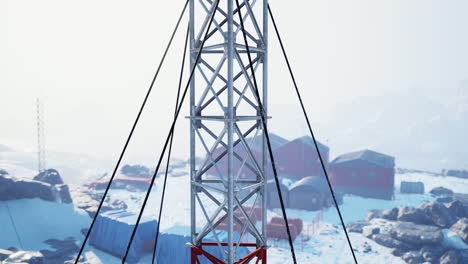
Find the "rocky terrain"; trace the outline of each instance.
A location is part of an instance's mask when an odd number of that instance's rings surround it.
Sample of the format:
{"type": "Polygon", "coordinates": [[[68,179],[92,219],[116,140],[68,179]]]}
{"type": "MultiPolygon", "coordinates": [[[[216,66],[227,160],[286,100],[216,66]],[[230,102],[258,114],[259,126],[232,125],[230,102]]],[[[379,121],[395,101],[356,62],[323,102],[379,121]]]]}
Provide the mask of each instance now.
{"type": "MultiPolygon", "coordinates": [[[[91,218],[94,216],[98,208],[100,202],[102,198],[102,193],[98,193],[88,189],[88,187],[84,186],[74,186],[71,190],[71,196],[73,200],[75,207],[86,211],[91,218]]],[[[111,196],[107,196],[101,209],[101,212],[109,211],[110,210],[127,209],[127,206],[124,201],[116,199],[111,196]]]]}
{"type": "MultiPolygon", "coordinates": [[[[0,181],[0,201],[7,201],[21,199],[39,199],[50,202],[72,204],[77,209],[83,210],[89,215],[90,219],[95,216],[102,194],[91,191],[85,186],[71,186],[64,184],[59,172],[53,169],[49,169],[35,176],[33,180],[20,179],[16,179],[8,174],[5,170],[1,170],[0,181]]],[[[0,249],[0,263],[9,264],[53,264],[74,263],[74,256],[78,253],[77,238],[70,237],[62,240],[51,238],[43,242],[54,250],[47,249],[36,251],[25,251],[12,247],[5,249],[0,249]]],[[[102,212],[110,210],[122,209],[126,209],[127,205],[122,201],[107,197],[101,210],[102,212]]],[[[82,233],[85,234],[88,230],[83,228],[82,233]]],[[[79,264],[86,264],[84,261],[79,264]]]]}
{"type": "Polygon", "coordinates": [[[23,179],[17,179],[11,176],[4,170],[0,175],[0,201],[23,199],[29,199],[38,198],[47,201],[65,203],[72,203],[68,185],[64,184],[59,173],[55,170],[49,169],[35,176],[33,180],[23,179]]]}
{"type": "Polygon", "coordinates": [[[444,188],[436,188],[431,191],[432,194],[440,198],[444,198],[446,202],[428,202],[424,203],[417,208],[405,206],[388,210],[373,210],[369,212],[366,221],[361,221],[349,224],[348,227],[350,232],[357,232],[374,241],[378,244],[392,249],[391,253],[395,256],[401,257],[406,263],[413,264],[426,263],[457,264],[468,263],[468,201],[459,198],[449,190],[444,188]]]}
{"type": "Polygon", "coordinates": [[[0,251],[0,261],[6,264],[17,264],[21,263],[36,264],[62,264],[68,261],[73,261],[69,263],[74,263],[74,257],[79,249],[75,242],[76,240],[73,238],[69,238],[64,240],[52,239],[45,241],[53,250],[41,250],[38,252],[20,251],[15,248],[11,248],[7,250],[0,251]]]}

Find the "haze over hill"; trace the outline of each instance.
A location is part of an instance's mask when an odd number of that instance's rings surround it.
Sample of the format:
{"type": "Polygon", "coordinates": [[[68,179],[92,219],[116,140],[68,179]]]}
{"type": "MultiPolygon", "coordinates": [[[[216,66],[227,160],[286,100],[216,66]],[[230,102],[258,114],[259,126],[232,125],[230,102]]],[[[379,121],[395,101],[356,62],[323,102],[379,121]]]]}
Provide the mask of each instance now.
{"type": "MultiPolygon", "coordinates": [[[[450,168],[468,169],[468,143],[466,133],[468,129],[468,82],[464,81],[455,87],[449,87],[440,95],[420,93],[420,88],[410,89],[406,92],[394,93],[387,93],[377,96],[363,96],[342,102],[338,102],[330,113],[323,115],[318,114],[316,105],[307,106],[314,131],[321,142],[330,145],[332,158],[347,152],[368,148],[387,153],[396,157],[397,166],[437,171],[450,168]]],[[[271,123],[272,131],[289,139],[296,138],[309,133],[302,113],[297,105],[287,104],[280,106],[274,105],[269,108],[273,117],[271,123]]]]}
{"type": "MultiPolygon", "coordinates": [[[[386,95],[375,97],[363,97],[351,103],[341,105],[335,109],[333,116],[333,123],[324,126],[330,139],[334,155],[346,150],[366,147],[383,151],[395,155],[399,166],[437,170],[445,168],[468,168],[468,143],[466,134],[468,130],[468,111],[460,104],[461,98],[448,98],[442,101],[433,99],[423,94],[418,94],[411,92],[406,95],[386,95]]],[[[462,104],[468,102],[466,96],[462,104]]]]}
{"type": "MultiPolygon", "coordinates": [[[[303,1],[293,8],[289,1],[271,1],[298,81],[318,138],[321,142],[330,145],[332,156],[366,147],[394,155],[399,166],[435,170],[446,168],[468,168],[467,139],[468,83],[468,40],[466,33],[468,1],[459,0],[450,1],[422,0],[406,1],[364,0],[358,3],[347,1],[303,1]],[[299,25],[309,25],[302,30],[297,30],[299,25]]],[[[116,160],[133,121],[183,3],[176,1],[168,1],[162,9],[159,1],[91,1],[69,2],[56,0],[38,1],[7,1],[0,2],[0,35],[5,36],[6,41],[0,41],[0,71],[4,73],[0,79],[0,144],[13,148],[18,141],[35,160],[35,100],[38,95],[45,104],[46,149],[52,153],[81,153],[112,161],[116,160]]],[[[184,34],[179,32],[169,53],[167,61],[130,147],[127,163],[155,164],[169,127],[176,91],[180,58],[184,34]]],[[[308,134],[277,42],[271,33],[269,105],[271,119],[271,131],[291,140],[308,134]]],[[[176,132],[174,156],[184,159],[188,157],[188,121],[182,118],[188,113],[185,105],[176,132]]],[[[31,161],[30,168],[35,168],[35,162],[31,161]]],[[[71,162],[76,167],[80,162],[71,162]]]]}

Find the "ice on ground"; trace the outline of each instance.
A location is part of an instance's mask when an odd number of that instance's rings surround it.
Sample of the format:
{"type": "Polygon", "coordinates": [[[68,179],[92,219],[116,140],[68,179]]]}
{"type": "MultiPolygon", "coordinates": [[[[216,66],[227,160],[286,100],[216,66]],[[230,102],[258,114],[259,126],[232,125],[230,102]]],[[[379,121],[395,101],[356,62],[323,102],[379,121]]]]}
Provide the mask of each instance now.
{"type": "Polygon", "coordinates": [[[468,249],[468,245],[464,243],[464,242],[460,236],[456,233],[447,229],[445,229],[441,231],[443,231],[444,239],[443,244],[447,246],[448,247],[450,247],[458,249],[468,249]]]}
{"type": "Polygon", "coordinates": [[[81,229],[89,226],[90,222],[90,218],[85,212],[76,210],[72,204],[62,204],[45,201],[38,199],[19,199],[21,200],[4,201],[0,201],[0,248],[5,248],[14,247],[25,250],[35,251],[50,248],[44,241],[52,238],[59,239],[65,239],[69,237],[82,238],[81,229]]]}

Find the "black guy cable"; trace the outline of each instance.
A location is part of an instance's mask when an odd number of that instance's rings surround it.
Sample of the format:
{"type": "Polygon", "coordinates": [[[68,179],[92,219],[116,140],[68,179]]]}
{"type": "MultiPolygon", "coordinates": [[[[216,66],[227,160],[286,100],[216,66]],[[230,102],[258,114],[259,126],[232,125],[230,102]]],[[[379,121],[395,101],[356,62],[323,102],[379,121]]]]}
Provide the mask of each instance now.
{"type": "Polygon", "coordinates": [[[305,108],[296,80],[294,75],[281,37],[271,10],[270,6],[268,4],[268,10],[274,26],[276,34],[280,44],[286,63],[294,85],[295,89],[297,95],[304,115],[311,135],[314,142],[315,147],[317,151],[322,168],[326,177],[327,183],[333,198],[334,202],[336,208],[344,231],[346,236],[347,241],[355,263],[358,264],[357,258],[356,258],[349,235],[342,216],[341,211],[338,204],[335,193],[332,186],[322,157],[320,153],[316,139],[313,131],[311,125],[310,121],[305,108]]]}
{"type": "Polygon", "coordinates": [[[183,103],[192,79],[196,69],[197,64],[201,56],[204,45],[207,39],[207,36],[211,27],[213,21],[220,1],[216,0],[216,5],[211,16],[205,35],[201,44],[194,64],[191,70],[189,78],[183,94],[181,98],[180,103],[173,121],[162,151],[148,190],[139,213],[136,224],[134,228],[124,256],[122,260],[122,264],[124,264],[127,258],[133,241],[144,211],[156,177],[158,171],[167,148],[170,139],[174,131],[174,128],[181,110],[183,103]]]}
{"type": "Polygon", "coordinates": [[[25,249],[22,242],[21,237],[20,237],[13,217],[9,206],[8,203],[8,201],[5,201],[5,205],[7,209],[11,223],[13,227],[15,234],[19,243],[19,244],[24,251],[25,249]]]}
{"type": "MultiPolygon", "coordinates": [[[[157,228],[155,238],[154,248],[153,251],[152,264],[155,264],[156,253],[157,249],[159,235],[161,219],[163,208],[166,190],[167,181],[171,155],[173,142],[174,134],[172,134],[169,145],[168,155],[167,160],[165,173],[162,193],[159,213],[158,217],[157,228]]],[[[181,67],[180,72],[176,102],[175,104],[174,115],[175,116],[177,112],[177,107],[179,103],[181,89],[182,85],[183,77],[183,71],[185,66],[185,62],[187,51],[189,36],[189,28],[188,26],[186,35],[181,67]]]]}
{"type": "MultiPolygon", "coordinates": [[[[257,100],[260,107],[260,111],[262,123],[267,141],[268,148],[271,161],[277,189],[279,197],[282,213],[285,222],[288,239],[293,260],[294,264],[297,264],[297,261],[295,253],[294,246],[289,226],[287,215],[281,190],[274,158],[269,135],[265,119],[265,110],[260,99],[257,81],[253,67],[251,67],[251,71],[254,83],[257,100]]],[[[237,7],[240,11],[238,12],[245,45],[246,46],[249,63],[252,64],[252,60],[250,50],[248,43],[246,34],[243,20],[240,9],[239,0],[236,0],[237,7]]]]}
{"type": "Polygon", "coordinates": [[[80,258],[82,254],[96,221],[104,202],[114,178],[129,144],[142,113],[153,88],[155,82],[158,76],[172,42],[180,24],[182,18],[188,6],[189,0],[187,0],[175,27],[165,51],[150,85],[133,125],[122,150],[117,163],[113,171],[112,175],[97,209],[95,216],[94,216],[90,226],[78,254],[75,261],[75,264],[78,264],[80,258]]]}

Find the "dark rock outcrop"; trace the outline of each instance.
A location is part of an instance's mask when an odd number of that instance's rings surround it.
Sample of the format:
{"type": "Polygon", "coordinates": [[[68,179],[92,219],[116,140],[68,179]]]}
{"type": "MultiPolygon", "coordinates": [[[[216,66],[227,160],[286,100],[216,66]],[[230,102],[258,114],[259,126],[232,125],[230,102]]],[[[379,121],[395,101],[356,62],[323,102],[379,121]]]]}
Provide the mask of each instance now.
{"type": "Polygon", "coordinates": [[[385,219],[393,221],[397,220],[399,210],[397,209],[399,208],[392,208],[394,209],[386,210],[382,211],[382,218],[385,219]]]}
{"type": "Polygon", "coordinates": [[[364,228],[363,226],[363,231],[362,233],[365,237],[370,238],[374,235],[380,233],[380,229],[379,227],[371,226],[365,226],[364,228]]]}
{"type": "Polygon", "coordinates": [[[436,245],[440,244],[443,240],[443,235],[439,228],[433,226],[423,225],[418,225],[413,223],[407,222],[400,222],[391,228],[390,233],[391,237],[399,241],[405,242],[416,246],[421,247],[425,245],[436,245]]]}
{"type": "Polygon", "coordinates": [[[463,217],[468,218],[468,202],[463,201],[459,200],[455,200],[451,202],[446,206],[449,210],[450,210],[451,214],[456,216],[459,217],[463,217]]]}
{"type": "Polygon", "coordinates": [[[14,247],[10,247],[6,249],[12,252],[14,252],[14,253],[19,251],[20,250],[14,247]]]}
{"type": "Polygon", "coordinates": [[[29,199],[38,198],[48,201],[56,201],[56,196],[54,190],[50,184],[32,180],[14,180],[13,178],[6,176],[0,176],[0,201],[3,200],[29,199]]]}
{"type": "Polygon", "coordinates": [[[444,249],[440,247],[430,246],[425,246],[421,248],[419,252],[422,257],[423,257],[424,261],[431,263],[437,263],[440,257],[444,252],[444,249]]]}
{"type": "Polygon", "coordinates": [[[433,202],[429,202],[425,203],[419,207],[424,213],[429,221],[428,224],[434,225],[438,226],[442,228],[448,228],[454,224],[456,220],[456,219],[451,213],[449,209],[442,204],[441,203],[433,202]]]}
{"type": "Polygon", "coordinates": [[[0,176],[0,200],[10,200],[15,199],[15,193],[10,191],[13,188],[15,181],[13,178],[6,176],[0,176]]]}
{"type": "Polygon", "coordinates": [[[416,264],[425,263],[440,263],[449,264],[468,263],[468,250],[464,249],[454,248],[456,246],[449,243],[444,243],[444,236],[441,229],[449,229],[459,235],[466,244],[468,244],[468,201],[455,194],[446,196],[452,192],[437,187],[433,193],[440,194],[439,198],[450,197],[450,202],[445,204],[438,202],[426,202],[417,208],[405,206],[382,211],[378,210],[369,211],[367,218],[368,221],[378,218],[381,220],[369,222],[365,221],[355,223],[352,227],[359,231],[364,236],[373,240],[378,244],[386,247],[391,248],[391,254],[402,258],[407,263],[412,263],[416,264]],[[380,224],[377,226],[372,226],[376,224],[380,224]]]}
{"type": "Polygon", "coordinates": [[[82,228],[80,231],[80,233],[84,236],[86,236],[89,231],[89,228],[82,228]]]}
{"type": "Polygon", "coordinates": [[[406,251],[411,250],[415,248],[414,246],[408,243],[403,242],[393,238],[388,234],[376,234],[372,236],[372,238],[376,243],[385,247],[399,249],[403,251],[406,251]]]}
{"type": "Polygon", "coordinates": [[[451,226],[450,230],[458,234],[463,240],[467,245],[468,243],[468,219],[466,218],[461,218],[452,226],[451,226]]]}
{"type": "Polygon", "coordinates": [[[371,210],[369,211],[368,211],[366,220],[369,221],[373,219],[380,218],[382,218],[382,211],[380,210],[371,210]]]}
{"type": "Polygon", "coordinates": [[[441,196],[443,197],[438,197],[436,200],[436,202],[443,203],[449,203],[455,200],[454,199],[452,196],[441,196]]]}
{"type": "Polygon", "coordinates": [[[371,245],[366,242],[364,242],[364,244],[362,246],[362,251],[363,253],[367,253],[372,251],[372,249],[371,245]]]}
{"type": "Polygon", "coordinates": [[[58,184],[60,185],[56,185],[55,187],[57,190],[59,194],[60,200],[61,198],[62,203],[66,203],[68,204],[73,202],[71,197],[68,185],[64,184],[58,184]]]}
{"type": "Polygon", "coordinates": [[[447,188],[443,187],[436,187],[430,191],[431,194],[435,196],[451,196],[455,193],[453,191],[447,188]]]}
{"type": "Polygon", "coordinates": [[[419,252],[406,252],[402,257],[402,258],[406,263],[411,264],[419,264],[425,261],[419,252]]]}
{"type": "Polygon", "coordinates": [[[346,225],[348,232],[362,233],[363,231],[363,227],[370,225],[370,223],[366,221],[355,221],[357,222],[350,223],[346,225]]]}
{"type": "Polygon", "coordinates": [[[454,250],[449,250],[440,257],[440,264],[459,264],[459,258],[458,253],[454,250]]]}
{"type": "Polygon", "coordinates": [[[150,169],[144,166],[140,165],[124,165],[121,170],[121,173],[127,176],[132,177],[146,177],[148,178],[152,176],[151,173],[150,169]]]}
{"type": "Polygon", "coordinates": [[[460,263],[468,263],[468,249],[463,249],[465,250],[458,250],[458,255],[460,263]]]}
{"type": "Polygon", "coordinates": [[[401,206],[398,210],[397,220],[400,221],[408,222],[412,222],[418,224],[427,224],[429,221],[426,216],[424,212],[421,209],[412,207],[405,206],[401,206]]]}
{"type": "Polygon", "coordinates": [[[68,238],[64,240],[52,239],[46,240],[45,243],[51,246],[54,250],[42,250],[40,251],[44,258],[45,263],[50,264],[61,264],[70,259],[78,252],[79,248],[76,244],[74,238],[68,238]]]}
{"type": "Polygon", "coordinates": [[[64,183],[58,171],[54,169],[49,169],[39,173],[36,177],[35,175],[34,180],[44,182],[52,185],[63,184],[65,184],[64,183]]]}
{"type": "Polygon", "coordinates": [[[394,256],[400,257],[406,253],[408,251],[406,250],[405,250],[397,248],[393,248],[390,253],[394,256]]]}
{"type": "Polygon", "coordinates": [[[8,258],[8,256],[14,253],[13,251],[2,249],[0,249],[0,263],[7,258],[8,258]]]}

